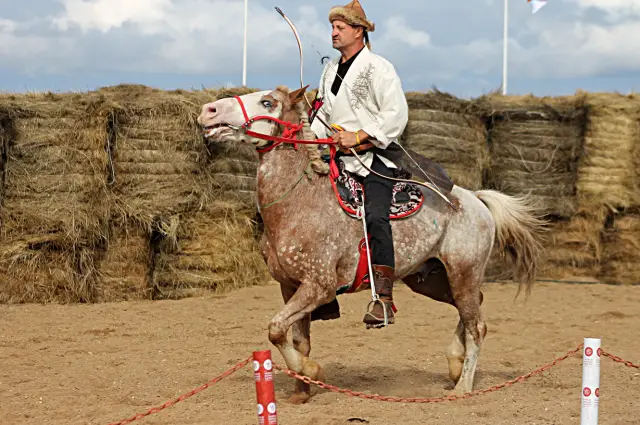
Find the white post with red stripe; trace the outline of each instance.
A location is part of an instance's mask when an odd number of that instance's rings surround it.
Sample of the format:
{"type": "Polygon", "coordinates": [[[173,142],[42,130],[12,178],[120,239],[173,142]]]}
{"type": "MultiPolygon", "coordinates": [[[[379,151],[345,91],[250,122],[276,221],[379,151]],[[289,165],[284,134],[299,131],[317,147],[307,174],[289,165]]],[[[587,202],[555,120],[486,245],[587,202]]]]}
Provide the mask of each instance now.
{"type": "Polygon", "coordinates": [[[584,338],[583,357],[582,393],[581,398],[581,420],[580,425],[598,425],[598,413],[600,390],[600,375],[601,345],[601,339],[597,338],[584,338]]]}

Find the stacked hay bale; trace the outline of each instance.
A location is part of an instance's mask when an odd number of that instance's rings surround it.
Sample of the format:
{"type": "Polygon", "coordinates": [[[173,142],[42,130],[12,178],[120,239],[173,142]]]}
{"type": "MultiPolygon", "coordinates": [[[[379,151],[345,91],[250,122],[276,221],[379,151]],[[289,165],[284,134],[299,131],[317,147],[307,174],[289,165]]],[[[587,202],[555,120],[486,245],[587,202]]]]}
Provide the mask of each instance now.
{"type": "Polygon", "coordinates": [[[112,223],[110,230],[107,244],[103,248],[94,252],[97,266],[99,273],[99,278],[96,290],[96,301],[103,302],[110,302],[147,299],[151,299],[153,282],[151,274],[154,261],[149,233],[134,225],[112,223]]]}
{"type": "Polygon", "coordinates": [[[583,155],[580,159],[577,188],[580,201],[583,205],[594,204],[604,205],[612,209],[627,208],[639,203],[637,188],[638,167],[634,160],[634,153],[638,147],[639,136],[638,119],[638,111],[640,107],[640,99],[636,96],[628,96],[606,93],[593,93],[587,95],[589,112],[583,155]]]}
{"type": "Polygon", "coordinates": [[[4,141],[6,160],[4,164],[4,186],[1,211],[3,243],[0,247],[0,302],[20,302],[91,301],[95,299],[96,275],[91,253],[105,241],[110,204],[106,195],[106,172],[108,160],[104,147],[107,141],[107,114],[103,101],[99,97],[72,93],[61,95],[45,93],[44,94],[4,95],[0,99],[4,109],[4,141]]]}
{"type": "Polygon", "coordinates": [[[568,218],[574,215],[577,209],[576,185],[577,173],[577,163],[582,146],[583,131],[587,113],[584,96],[541,98],[530,96],[511,96],[491,95],[486,98],[492,109],[491,115],[490,146],[491,166],[488,176],[488,185],[511,195],[529,193],[533,195],[542,213],[547,215],[568,218]]]}
{"type": "MultiPolygon", "coordinates": [[[[406,94],[409,110],[409,122],[400,142],[406,147],[442,165],[456,184],[467,189],[476,190],[481,188],[483,172],[487,164],[488,153],[486,147],[486,128],[483,119],[483,105],[479,102],[466,101],[435,90],[428,93],[419,93],[411,92],[406,94]]],[[[415,176],[420,179],[425,177],[415,176]]]]}
{"type": "MultiPolygon", "coordinates": [[[[206,157],[202,165],[201,183],[207,196],[199,209],[182,215],[179,221],[170,225],[165,233],[172,235],[173,242],[165,240],[159,247],[153,275],[154,287],[154,298],[169,298],[174,299],[206,292],[220,292],[267,281],[269,276],[254,236],[257,224],[254,220],[256,212],[256,180],[258,157],[253,146],[236,143],[207,143],[206,148],[206,157]]],[[[198,114],[202,105],[213,100],[251,93],[258,90],[247,88],[207,90],[184,93],[197,107],[198,114]]]]}
{"type": "Polygon", "coordinates": [[[149,93],[133,101],[117,99],[113,123],[114,134],[110,142],[109,151],[113,166],[110,184],[114,197],[116,218],[123,221],[132,220],[149,232],[154,231],[158,221],[166,221],[172,216],[198,207],[205,195],[204,190],[199,183],[199,176],[204,153],[196,122],[197,114],[193,105],[180,96],[158,91],[149,93]]]}
{"type": "Polygon", "coordinates": [[[255,173],[257,169],[257,154],[248,146],[206,146],[196,121],[202,105],[217,98],[246,93],[249,89],[237,91],[180,91],[166,92],[138,86],[119,86],[102,90],[116,106],[113,115],[113,136],[109,147],[113,166],[112,185],[114,208],[110,246],[101,257],[102,284],[111,288],[101,291],[105,299],[113,300],[115,296],[157,298],[178,298],[214,288],[219,290],[257,282],[257,276],[264,268],[252,237],[234,218],[216,216],[216,209],[209,206],[218,202],[230,202],[242,198],[246,203],[233,203],[237,216],[248,218],[247,205],[255,208],[255,173]],[[234,268],[226,262],[234,256],[233,250],[222,248],[221,242],[234,243],[246,249],[247,265],[233,260],[234,268]],[[124,267],[134,270],[136,274],[127,278],[118,272],[124,267]],[[242,191],[250,192],[249,196],[243,197],[242,191]],[[222,227],[227,233],[217,233],[222,227]]]}
{"type": "MultiPolygon", "coordinates": [[[[551,223],[546,236],[541,275],[554,277],[578,274],[591,273],[597,250],[597,240],[604,216],[574,217],[578,210],[578,200],[576,195],[577,163],[582,146],[583,133],[587,112],[584,96],[555,97],[505,96],[492,94],[484,98],[491,107],[490,152],[491,166],[487,174],[486,185],[511,195],[531,194],[539,214],[547,217],[551,223]]],[[[498,253],[494,252],[487,273],[488,279],[511,279],[510,265],[501,261],[498,253]]]]}
{"type": "Polygon", "coordinates": [[[263,281],[266,269],[256,246],[254,231],[255,194],[237,202],[239,192],[255,190],[248,181],[254,181],[258,158],[252,147],[205,146],[196,120],[203,104],[216,98],[248,93],[252,89],[185,91],[168,92],[141,86],[122,85],[87,93],[7,95],[0,97],[0,180],[1,213],[3,242],[0,246],[0,302],[75,302],[112,301],[185,296],[193,292],[190,288],[213,288],[217,291],[263,281]],[[214,205],[221,202],[228,206],[222,209],[214,205]],[[194,269],[199,271],[199,277],[191,276],[194,269]]]}
{"type": "Polygon", "coordinates": [[[540,274],[540,278],[556,279],[579,280],[579,281],[596,279],[599,273],[603,248],[602,243],[602,231],[607,218],[607,212],[605,208],[596,205],[581,207],[573,217],[568,219],[561,219],[551,222],[545,248],[544,261],[540,274]]]}
{"type": "Polygon", "coordinates": [[[625,95],[609,93],[594,93],[588,95],[591,112],[585,144],[585,152],[581,161],[578,188],[581,201],[584,205],[598,205],[610,211],[601,241],[602,246],[601,265],[598,275],[601,281],[613,284],[640,284],[640,98],[636,95],[625,95]]]}
{"type": "MultiPolygon", "coordinates": [[[[206,166],[206,174],[209,178],[207,186],[215,199],[222,199],[232,202],[238,202],[246,208],[254,208],[256,204],[256,181],[258,158],[255,148],[247,144],[233,143],[208,143],[207,148],[209,160],[206,166]]],[[[235,88],[210,91],[195,92],[192,97],[199,100],[199,106],[213,100],[248,94],[257,91],[257,89],[243,88],[235,88]],[[205,95],[210,100],[204,100],[205,95]]]]}
{"type": "Polygon", "coordinates": [[[604,232],[603,243],[602,266],[599,276],[602,282],[614,284],[640,284],[640,206],[629,209],[622,213],[613,215],[609,224],[604,232]]]}
{"type": "Polygon", "coordinates": [[[269,277],[263,258],[254,239],[255,224],[252,219],[253,211],[244,207],[241,203],[218,200],[209,203],[199,211],[184,217],[173,228],[175,232],[175,245],[166,244],[160,251],[154,268],[155,298],[168,298],[173,299],[196,295],[206,292],[222,292],[253,284],[267,281],[269,277]]]}

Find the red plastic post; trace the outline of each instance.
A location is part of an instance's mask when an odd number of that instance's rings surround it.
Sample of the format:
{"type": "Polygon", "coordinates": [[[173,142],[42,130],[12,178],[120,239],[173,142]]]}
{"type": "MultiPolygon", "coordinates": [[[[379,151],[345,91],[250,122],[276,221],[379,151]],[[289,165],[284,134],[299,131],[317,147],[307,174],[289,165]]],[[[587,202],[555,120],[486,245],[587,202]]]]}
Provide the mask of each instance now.
{"type": "Polygon", "coordinates": [[[270,349],[262,351],[257,351],[253,353],[253,367],[256,384],[257,406],[259,425],[277,425],[276,399],[273,378],[273,366],[270,349]]]}

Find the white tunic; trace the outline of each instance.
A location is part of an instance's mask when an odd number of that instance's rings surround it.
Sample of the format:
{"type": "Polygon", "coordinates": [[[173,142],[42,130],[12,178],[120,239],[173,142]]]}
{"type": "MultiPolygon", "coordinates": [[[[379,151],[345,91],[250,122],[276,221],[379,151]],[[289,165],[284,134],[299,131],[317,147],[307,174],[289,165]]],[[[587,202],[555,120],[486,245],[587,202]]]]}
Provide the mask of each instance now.
{"type": "MultiPolygon", "coordinates": [[[[330,125],[337,124],[346,131],[354,132],[361,129],[374,138],[367,140],[383,150],[402,135],[408,121],[408,104],[399,78],[392,64],[380,56],[373,53],[365,46],[355,59],[344,77],[337,95],[333,95],[331,88],[335,78],[340,78],[337,74],[340,57],[331,60],[325,67],[321,75],[318,92],[318,96],[323,98],[324,103],[316,115],[330,125]]],[[[370,172],[353,156],[341,156],[346,169],[365,177],[370,172]]],[[[311,128],[318,138],[327,138],[332,134],[318,119],[314,119],[311,128]]],[[[373,151],[358,155],[370,169],[374,156],[373,151]]],[[[391,168],[397,168],[393,162],[378,155],[381,161],[391,168]]]]}

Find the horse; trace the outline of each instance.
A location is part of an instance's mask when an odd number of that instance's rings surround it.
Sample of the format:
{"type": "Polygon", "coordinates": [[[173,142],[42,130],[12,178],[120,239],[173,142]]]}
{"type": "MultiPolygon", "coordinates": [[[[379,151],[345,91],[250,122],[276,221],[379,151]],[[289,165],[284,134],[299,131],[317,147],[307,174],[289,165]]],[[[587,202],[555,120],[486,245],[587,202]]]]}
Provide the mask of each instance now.
{"type": "MultiPolygon", "coordinates": [[[[357,215],[347,213],[332,176],[320,171],[327,162],[319,159],[318,146],[309,144],[317,138],[310,128],[309,112],[302,103],[308,86],[292,91],[283,85],[273,89],[220,99],[203,105],[197,120],[206,143],[245,143],[255,146],[259,159],[257,174],[257,205],[264,227],[260,245],[269,273],[280,285],[284,306],[271,320],[268,327],[268,339],[279,351],[288,369],[311,380],[324,381],[325,375],[320,365],[310,358],[310,330],[313,311],[335,301],[340,292],[358,292],[372,285],[357,282],[362,263],[363,225],[357,215]],[[305,150],[295,145],[296,141],[306,141],[305,150]],[[292,327],[292,344],[286,337],[292,327]]],[[[453,394],[461,395],[473,391],[477,360],[488,329],[481,310],[483,299],[481,286],[494,245],[503,260],[512,262],[514,281],[518,282],[518,294],[524,285],[528,296],[538,268],[541,248],[540,236],[545,224],[528,195],[512,196],[493,190],[470,191],[454,184],[447,196],[454,208],[431,190],[421,189],[421,203],[409,214],[391,219],[396,259],[396,281],[401,280],[414,292],[455,307],[459,314],[459,321],[446,352],[450,379],[455,383],[453,394]]],[[[310,384],[297,379],[289,403],[306,403],[311,397],[310,384]]]]}

